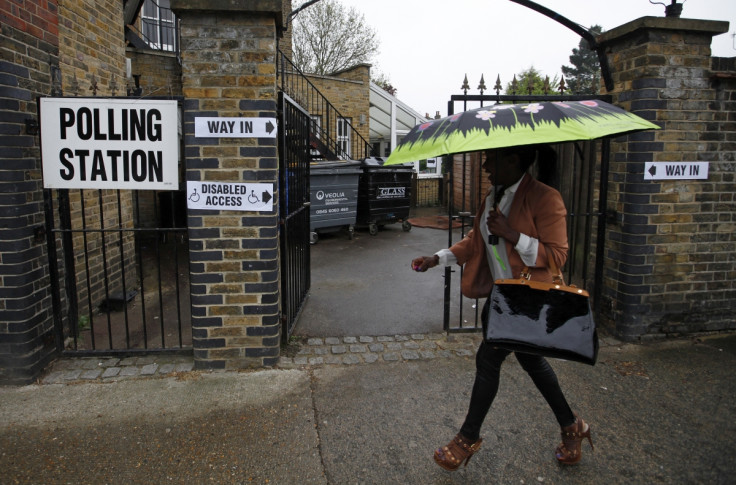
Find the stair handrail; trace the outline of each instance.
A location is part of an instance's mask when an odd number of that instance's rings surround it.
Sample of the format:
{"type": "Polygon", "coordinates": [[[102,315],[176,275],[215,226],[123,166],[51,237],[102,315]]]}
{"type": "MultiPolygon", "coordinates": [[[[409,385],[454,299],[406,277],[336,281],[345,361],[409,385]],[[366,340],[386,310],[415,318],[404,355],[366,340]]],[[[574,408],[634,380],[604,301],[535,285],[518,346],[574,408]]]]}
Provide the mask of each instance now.
{"type": "Polygon", "coordinates": [[[319,125],[313,123],[311,127],[313,133],[327,148],[327,153],[322,153],[323,157],[330,159],[335,158],[341,160],[353,159],[357,160],[372,156],[374,156],[371,145],[319,90],[307,77],[281,50],[277,48],[277,87],[311,114],[323,116],[321,120],[323,124],[319,125]],[[351,144],[348,150],[343,149],[338,140],[331,133],[337,131],[337,127],[331,128],[333,123],[340,118],[344,119],[351,134],[350,138],[351,144]]]}

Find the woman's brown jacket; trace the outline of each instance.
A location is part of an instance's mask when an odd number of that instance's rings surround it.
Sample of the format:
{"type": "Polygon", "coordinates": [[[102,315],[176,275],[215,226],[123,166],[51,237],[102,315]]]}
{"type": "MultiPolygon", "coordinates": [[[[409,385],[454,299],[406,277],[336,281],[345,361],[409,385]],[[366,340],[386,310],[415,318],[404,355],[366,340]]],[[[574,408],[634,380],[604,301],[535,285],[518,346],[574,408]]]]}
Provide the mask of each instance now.
{"type": "MultiPolygon", "coordinates": [[[[536,180],[526,173],[515,194],[508,217],[509,224],[514,230],[539,240],[539,245],[536,264],[529,269],[534,280],[552,282],[553,276],[548,268],[548,262],[551,258],[557,268],[561,268],[566,260],[568,248],[566,217],[566,210],[560,192],[536,180]]],[[[484,298],[489,296],[493,283],[486,253],[486,245],[479,227],[485,205],[481,203],[472,230],[460,241],[449,248],[456,257],[459,265],[465,265],[461,285],[463,295],[470,298],[484,298]]],[[[513,277],[518,278],[524,266],[520,256],[510,242],[505,242],[506,249],[513,277]]]]}

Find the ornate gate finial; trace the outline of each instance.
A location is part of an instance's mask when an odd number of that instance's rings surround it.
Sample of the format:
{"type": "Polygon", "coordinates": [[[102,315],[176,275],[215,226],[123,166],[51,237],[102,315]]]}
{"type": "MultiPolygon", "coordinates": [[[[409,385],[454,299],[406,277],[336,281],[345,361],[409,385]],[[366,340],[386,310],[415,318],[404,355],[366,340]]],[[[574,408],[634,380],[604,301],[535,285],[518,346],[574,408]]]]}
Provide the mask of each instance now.
{"type": "Polygon", "coordinates": [[[89,89],[92,91],[94,96],[96,96],[99,88],[98,87],[98,82],[96,77],[93,73],[91,80],[91,84],[89,89]]]}
{"type": "Polygon", "coordinates": [[[467,95],[468,89],[469,91],[469,86],[467,76],[467,74],[466,73],[464,79],[462,87],[461,88],[463,91],[464,95],[467,95]]]}
{"type": "Polygon", "coordinates": [[[514,75],[511,84],[511,94],[516,94],[518,89],[518,82],[516,78],[515,73],[514,75]]]}

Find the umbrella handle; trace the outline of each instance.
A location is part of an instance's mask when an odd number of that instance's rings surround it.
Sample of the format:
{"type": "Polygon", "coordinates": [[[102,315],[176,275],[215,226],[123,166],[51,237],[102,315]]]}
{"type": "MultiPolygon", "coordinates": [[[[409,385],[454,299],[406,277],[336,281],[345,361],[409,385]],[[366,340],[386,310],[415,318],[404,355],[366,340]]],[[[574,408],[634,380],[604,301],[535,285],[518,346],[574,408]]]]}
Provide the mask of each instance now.
{"type": "MultiPolygon", "coordinates": [[[[499,185],[494,187],[494,201],[493,210],[497,211],[501,199],[506,188],[499,185]]],[[[499,243],[499,236],[489,233],[488,240],[488,244],[494,246],[499,243]]]]}

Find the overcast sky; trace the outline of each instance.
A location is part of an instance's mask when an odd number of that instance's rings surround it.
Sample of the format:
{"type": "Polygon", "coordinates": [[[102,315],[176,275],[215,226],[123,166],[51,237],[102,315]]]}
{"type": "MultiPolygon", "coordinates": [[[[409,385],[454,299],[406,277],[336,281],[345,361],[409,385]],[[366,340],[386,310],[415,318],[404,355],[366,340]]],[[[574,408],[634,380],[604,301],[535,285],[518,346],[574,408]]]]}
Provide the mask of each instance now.
{"type": "MultiPolygon", "coordinates": [[[[545,75],[561,74],[560,65],[570,65],[569,56],[581,39],[575,33],[547,17],[508,0],[340,0],[344,5],[354,7],[364,14],[366,22],[376,30],[380,41],[380,53],[373,61],[373,70],[384,73],[397,90],[397,97],[419,113],[434,115],[437,110],[445,117],[450,94],[460,94],[463,77],[467,74],[472,94],[478,94],[477,88],[482,73],[490,90],[499,74],[504,86],[518,73],[532,66],[545,75]]],[[[535,0],[540,4],[585,27],[597,24],[608,30],[640,17],[649,16],[664,16],[664,6],[644,0],[535,0]]],[[[685,0],[682,17],[726,21],[730,23],[728,32],[715,37],[712,46],[714,56],[736,57],[734,34],[736,30],[736,0],[685,0]]],[[[668,5],[672,0],[657,0],[668,5]]]]}

